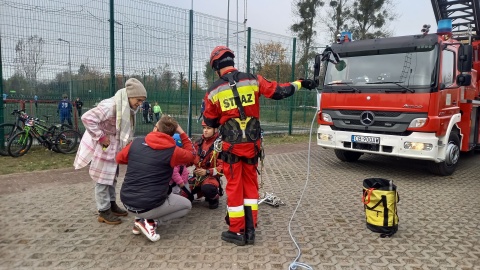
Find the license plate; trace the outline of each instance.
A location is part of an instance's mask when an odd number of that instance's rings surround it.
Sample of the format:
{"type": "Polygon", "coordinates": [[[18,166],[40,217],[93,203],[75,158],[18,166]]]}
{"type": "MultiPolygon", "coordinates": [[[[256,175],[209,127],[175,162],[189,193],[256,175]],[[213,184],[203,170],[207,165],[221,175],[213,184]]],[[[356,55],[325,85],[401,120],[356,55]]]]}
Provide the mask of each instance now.
{"type": "Polygon", "coordinates": [[[365,136],[357,135],[352,135],[351,140],[352,142],[370,144],[380,144],[380,138],[378,137],[365,136]]]}

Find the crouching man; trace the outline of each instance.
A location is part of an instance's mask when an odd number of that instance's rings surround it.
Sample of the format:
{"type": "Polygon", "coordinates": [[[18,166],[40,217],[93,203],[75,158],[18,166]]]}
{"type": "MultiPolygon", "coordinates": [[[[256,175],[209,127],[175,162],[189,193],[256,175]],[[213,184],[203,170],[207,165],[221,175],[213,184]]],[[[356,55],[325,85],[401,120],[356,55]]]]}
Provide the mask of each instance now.
{"type": "Polygon", "coordinates": [[[194,159],[193,145],[187,135],[178,123],[171,116],[162,116],[153,129],[146,137],[136,138],[128,145],[118,153],[116,159],[119,164],[128,164],[120,195],[121,200],[128,211],[135,214],[134,226],[132,231],[135,235],[142,233],[150,240],[154,242],[159,240],[160,236],[156,231],[158,224],[173,219],[185,216],[191,209],[191,201],[177,194],[169,194],[169,183],[175,166],[182,164],[191,164],[194,159]],[[179,133],[182,141],[183,149],[177,146],[172,137],[175,132],[179,133]]]}

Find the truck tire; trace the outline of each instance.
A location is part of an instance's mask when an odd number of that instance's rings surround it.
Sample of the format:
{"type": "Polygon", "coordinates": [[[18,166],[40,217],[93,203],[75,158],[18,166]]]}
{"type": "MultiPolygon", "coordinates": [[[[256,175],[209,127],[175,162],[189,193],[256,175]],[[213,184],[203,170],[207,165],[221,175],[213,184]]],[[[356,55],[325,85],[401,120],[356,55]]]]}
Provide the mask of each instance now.
{"type": "Polygon", "coordinates": [[[442,176],[447,176],[453,174],[458,164],[459,159],[460,155],[460,139],[458,133],[452,131],[449,137],[448,143],[446,147],[446,156],[445,161],[438,163],[431,161],[428,164],[428,168],[431,173],[442,176]]]}
{"type": "Polygon", "coordinates": [[[350,151],[335,149],[334,151],[337,158],[342,161],[347,162],[354,162],[358,160],[363,153],[359,152],[350,151]]]}

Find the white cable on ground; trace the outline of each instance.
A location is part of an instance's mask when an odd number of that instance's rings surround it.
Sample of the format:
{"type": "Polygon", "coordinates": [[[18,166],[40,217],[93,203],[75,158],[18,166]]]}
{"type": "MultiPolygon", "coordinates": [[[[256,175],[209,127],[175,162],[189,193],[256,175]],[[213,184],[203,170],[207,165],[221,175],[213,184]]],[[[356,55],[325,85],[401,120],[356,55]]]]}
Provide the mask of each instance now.
{"type": "Polygon", "coordinates": [[[295,245],[297,250],[298,250],[298,253],[295,259],[289,266],[289,270],[294,270],[298,267],[309,270],[313,270],[313,268],[309,265],[304,263],[298,262],[301,256],[301,250],[295,239],[292,234],[291,229],[291,224],[294,217],[300,205],[306,189],[309,181],[310,171],[310,164],[311,142],[313,129],[313,125],[317,117],[318,112],[318,108],[312,120],[310,131],[309,140],[308,152],[307,159],[307,174],[306,181],[296,207],[294,211],[293,212],[288,225],[288,230],[291,238],[295,245]]]}

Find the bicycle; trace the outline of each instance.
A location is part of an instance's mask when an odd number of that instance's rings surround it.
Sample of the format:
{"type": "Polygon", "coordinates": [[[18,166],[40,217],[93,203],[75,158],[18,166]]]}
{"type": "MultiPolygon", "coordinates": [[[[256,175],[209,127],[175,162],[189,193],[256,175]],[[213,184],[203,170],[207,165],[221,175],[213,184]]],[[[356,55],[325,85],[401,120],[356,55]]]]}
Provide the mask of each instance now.
{"type": "Polygon", "coordinates": [[[12,136],[18,132],[23,131],[24,123],[27,118],[28,120],[28,115],[26,114],[24,110],[20,110],[14,109],[11,114],[15,116],[15,119],[13,123],[4,123],[0,124],[0,156],[8,156],[7,145],[9,140],[12,136]]]}
{"type": "Polygon", "coordinates": [[[39,123],[42,122],[46,122],[38,119],[39,118],[30,118],[25,121],[25,126],[23,131],[16,134],[12,137],[10,139],[7,146],[8,153],[13,157],[19,157],[25,155],[31,148],[33,141],[33,137],[37,140],[39,144],[53,151],[67,154],[76,152],[76,148],[79,144],[81,139],[81,135],[78,131],[71,129],[64,130],[57,134],[56,131],[62,128],[62,124],[55,124],[47,127],[39,123]]]}

